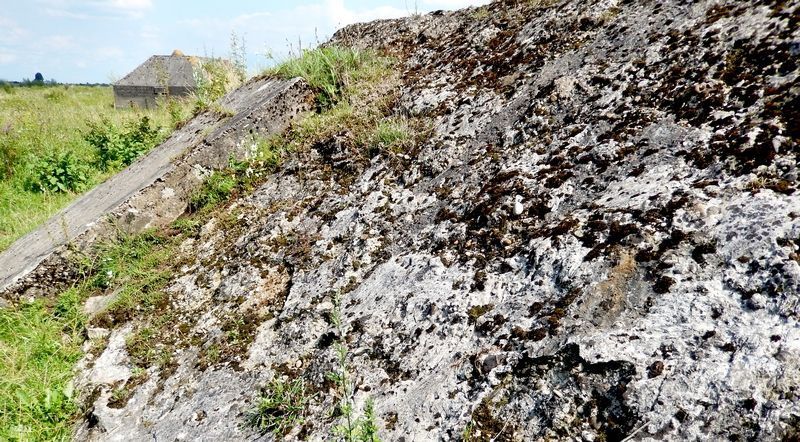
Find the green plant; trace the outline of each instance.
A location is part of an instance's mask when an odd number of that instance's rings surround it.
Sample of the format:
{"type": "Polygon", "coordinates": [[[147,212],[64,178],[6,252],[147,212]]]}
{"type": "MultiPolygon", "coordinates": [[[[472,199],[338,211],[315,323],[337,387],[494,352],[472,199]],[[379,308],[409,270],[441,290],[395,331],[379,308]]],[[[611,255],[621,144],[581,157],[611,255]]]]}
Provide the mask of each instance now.
{"type": "MultiPolygon", "coordinates": [[[[172,357],[171,353],[167,348],[154,345],[161,331],[159,325],[153,326],[146,325],[140,328],[130,335],[126,340],[126,346],[132,363],[139,368],[144,369],[153,366],[163,368],[170,362],[172,357]]],[[[165,317],[160,317],[162,324],[165,317]]]]}
{"type": "Polygon", "coordinates": [[[76,192],[82,190],[89,181],[89,171],[87,166],[71,152],[67,151],[53,153],[42,158],[34,165],[35,171],[33,178],[29,181],[29,186],[33,191],[40,192],[76,192]]]}
{"type": "Polygon", "coordinates": [[[98,167],[104,170],[128,165],[156,145],[160,138],[159,127],[151,127],[151,122],[148,116],[143,116],[139,120],[128,122],[121,130],[105,118],[98,122],[89,123],[89,131],[84,135],[84,139],[95,149],[98,167]]]}
{"type": "Polygon", "coordinates": [[[54,88],[45,93],[45,98],[50,101],[55,102],[62,102],[67,99],[67,95],[64,89],[56,89],[54,88]]]}
{"type": "Polygon", "coordinates": [[[471,421],[467,424],[462,432],[462,441],[465,442],[472,442],[474,439],[474,428],[475,426],[474,421],[470,420],[471,421]]]}
{"type": "Polygon", "coordinates": [[[73,376],[72,366],[80,357],[80,347],[83,341],[83,319],[79,312],[79,302],[82,298],[72,289],[57,299],[55,308],[48,308],[44,303],[39,301],[13,308],[0,309],[0,440],[20,441],[35,440],[69,440],[72,433],[72,424],[76,418],[79,410],[74,398],[71,381],[73,376]]]}
{"type": "Polygon", "coordinates": [[[196,85],[196,89],[194,94],[195,100],[195,112],[203,111],[208,109],[218,100],[234,87],[238,85],[237,80],[238,78],[233,71],[229,62],[219,58],[212,57],[201,62],[193,72],[196,85]]]}
{"type": "Polygon", "coordinates": [[[191,115],[187,110],[185,103],[181,100],[169,96],[166,100],[166,105],[164,106],[169,114],[171,126],[176,129],[183,126],[191,115]]]}
{"type": "Polygon", "coordinates": [[[409,125],[408,121],[400,118],[389,118],[378,122],[371,137],[370,144],[370,149],[389,151],[395,153],[400,153],[411,147],[414,143],[415,133],[409,125]]]}
{"type": "Polygon", "coordinates": [[[354,385],[349,372],[348,361],[348,352],[344,338],[346,331],[341,316],[340,301],[337,297],[334,301],[334,308],[330,315],[331,321],[338,332],[339,340],[334,346],[337,357],[337,370],[328,373],[328,377],[337,386],[339,398],[337,405],[338,411],[341,417],[341,422],[333,427],[334,434],[341,440],[347,442],[380,442],[374,411],[374,402],[368,398],[360,416],[356,415],[354,401],[354,385]]]}
{"type": "Polygon", "coordinates": [[[247,78],[246,42],[243,36],[241,38],[234,32],[232,31],[230,41],[230,54],[229,58],[234,70],[240,84],[245,82],[247,78]]]}
{"type": "Polygon", "coordinates": [[[0,133],[0,180],[10,178],[14,173],[15,167],[20,155],[17,138],[8,133],[0,133]]]}
{"type": "MultiPolygon", "coordinates": [[[[90,188],[106,179],[118,169],[113,166],[106,170],[98,166],[96,149],[85,140],[84,136],[91,129],[87,126],[90,121],[100,122],[105,118],[122,131],[127,126],[147,115],[153,127],[171,127],[171,118],[167,106],[136,111],[113,109],[113,88],[105,86],[94,86],[21,87],[12,86],[13,95],[0,92],[0,250],[4,250],[17,239],[32,230],[72,201],[79,194],[71,192],[39,192],[31,182],[38,180],[36,166],[42,158],[54,152],[70,152],[86,166],[87,181],[83,189],[90,188]],[[65,99],[55,101],[46,97],[53,91],[65,94],[65,99]]],[[[192,104],[186,100],[174,100],[175,109],[185,114],[192,104]]],[[[159,137],[167,136],[167,131],[161,130],[159,137]]]]}
{"type": "Polygon", "coordinates": [[[489,9],[485,7],[479,7],[473,11],[473,19],[478,20],[483,20],[489,17],[490,15],[489,9]]]}
{"type": "Polygon", "coordinates": [[[283,152],[287,150],[286,144],[282,137],[274,136],[269,138],[255,135],[249,141],[248,149],[244,160],[240,161],[230,158],[227,168],[213,172],[206,178],[202,187],[194,192],[190,197],[189,210],[195,212],[213,207],[227,200],[238,191],[246,189],[261,178],[267,173],[274,171],[281,161],[283,156],[283,152]]]}
{"type": "Polygon", "coordinates": [[[365,81],[377,81],[381,75],[391,63],[390,59],[378,55],[372,51],[332,46],[302,51],[299,57],[290,59],[267,71],[268,74],[274,75],[284,78],[303,77],[311,87],[318,91],[318,101],[322,109],[330,108],[342,99],[345,91],[353,84],[365,81]]]}
{"type": "Polygon", "coordinates": [[[236,172],[229,170],[216,171],[207,177],[202,187],[191,195],[189,205],[190,211],[195,212],[206,208],[215,206],[220,203],[228,199],[239,184],[236,172]]]}
{"type": "Polygon", "coordinates": [[[303,423],[310,398],[303,379],[299,378],[291,381],[285,381],[278,379],[273,380],[257,400],[254,408],[248,413],[247,422],[250,426],[263,433],[271,432],[276,438],[284,436],[293,428],[303,423]]]}
{"type": "Polygon", "coordinates": [[[166,298],[163,289],[172,274],[168,264],[174,256],[177,238],[173,237],[169,239],[154,232],[145,232],[138,235],[129,235],[121,234],[117,240],[100,245],[96,256],[85,259],[84,272],[86,289],[115,293],[115,298],[102,314],[92,320],[99,325],[109,326],[132,318],[142,314],[149,314],[165,310],[166,298]]]}
{"type": "Polygon", "coordinates": [[[14,87],[10,84],[6,82],[0,82],[0,90],[8,94],[12,94],[15,92],[14,87]]]}
{"type": "Polygon", "coordinates": [[[182,217],[177,219],[171,223],[171,227],[180,231],[182,235],[190,236],[199,233],[201,225],[201,222],[196,218],[186,216],[188,217],[182,217]]]}

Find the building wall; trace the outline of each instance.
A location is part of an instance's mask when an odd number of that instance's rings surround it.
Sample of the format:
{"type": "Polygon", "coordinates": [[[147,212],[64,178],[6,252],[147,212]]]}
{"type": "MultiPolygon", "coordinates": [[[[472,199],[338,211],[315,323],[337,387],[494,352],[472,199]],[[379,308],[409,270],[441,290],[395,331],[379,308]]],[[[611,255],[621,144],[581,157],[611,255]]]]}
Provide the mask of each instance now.
{"type": "MultiPolygon", "coordinates": [[[[134,107],[144,109],[154,108],[157,107],[157,99],[166,95],[166,90],[160,87],[144,86],[120,86],[113,86],[115,101],[115,108],[127,108],[134,107]]],[[[188,87],[177,87],[173,86],[169,88],[169,95],[175,97],[181,97],[186,96],[192,93],[195,89],[188,87]]]]}

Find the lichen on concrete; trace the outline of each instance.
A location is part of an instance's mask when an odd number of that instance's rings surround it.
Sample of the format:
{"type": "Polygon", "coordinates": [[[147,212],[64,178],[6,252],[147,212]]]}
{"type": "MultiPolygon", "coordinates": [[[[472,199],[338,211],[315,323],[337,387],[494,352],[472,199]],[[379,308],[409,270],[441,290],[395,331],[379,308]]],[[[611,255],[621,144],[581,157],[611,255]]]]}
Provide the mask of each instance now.
{"type": "MultiPolygon", "coordinates": [[[[800,195],[797,191],[798,2],[496,1],[483,7],[350,26],[336,33],[331,43],[387,51],[401,60],[397,112],[431,121],[431,136],[410,153],[348,157],[336,136],[290,158],[255,191],[229,204],[179,248],[185,264],[169,282],[169,303],[187,329],[186,340],[175,348],[173,372],[159,377],[157,367],[122,408],[108,408],[110,381],[86,372],[85,387],[102,389],[78,437],[90,440],[178,439],[251,440],[262,436],[243,424],[261,389],[276,377],[305,380],[314,393],[302,425],[288,437],[327,441],[336,422],[336,391],[326,374],[336,369],[336,342],[347,346],[357,408],[373,399],[381,436],[386,440],[574,440],[793,440],[800,431],[800,297],[800,195]],[[341,312],[341,328],[331,319],[335,308],[341,312]]],[[[98,361],[128,367],[117,346],[111,344],[98,361]]]]}

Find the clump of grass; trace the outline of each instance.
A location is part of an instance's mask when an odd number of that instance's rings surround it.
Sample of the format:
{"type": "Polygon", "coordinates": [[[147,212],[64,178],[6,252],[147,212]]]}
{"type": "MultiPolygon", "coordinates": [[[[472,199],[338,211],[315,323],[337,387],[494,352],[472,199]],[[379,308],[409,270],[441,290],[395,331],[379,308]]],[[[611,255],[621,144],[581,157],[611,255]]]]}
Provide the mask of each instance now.
{"type": "Polygon", "coordinates": [[[284,381],[279,379],[273,380],[257,400],[254,408],[248,413],[247,422],[250,426],[265,434],[270,432],[278,439],[285,435],[294,428],[304,422],[310,397],[303,379],[299,378],[291,381],[284,381]]]}
{"type": "Polygon", "coordinates": [[[4,180],[9,178],[14,174],[15,166],[18,160],[20,153],[17,141],[14,136],[5,131],[5,133],[0,132],[0,180],[4,180]]]}
{"type": "Polygon", "coordinates": [[[390,59],[379,55],[373,51],[334,46],[303,50],[299,57],[289,59],[266,73],[285,78],[303,77],[311,87],[318,91],[318,99],[320,106],[324,109],[331,107],[346,97],[350,88],[355,85],[366,82],[373,83],[379,81],[391,63],[390,59]]]}
{"type": "Polygon", "coordinates": [[[97,324],[108,326],[119,323],[145,313],[151,313],[163,309],[166,298],[163,289],[172,274],[169,264],[174,257],[174,249],[179,238],[170,239],[155,232],[147,232],[134,236],[121,234],[119,240],[99,246],[99,254],[85,264],[87,268],[86,286],[90,290],[99,290],[103,292],[115,293],[115,298],[104,313],[94,319],[97,324]]]}
{"type": "Polygon", "coordinates": [[[73,376],[72,367],[80,357],[84,319],[79,312],[78,303],[81,298],[77,290],[71,289],[64,293],[52,307],[40,301],[9,309],[0,309],[0,440],[70,440],[73,425],[79,410],[74,397],[71,381],[73,376]]]}

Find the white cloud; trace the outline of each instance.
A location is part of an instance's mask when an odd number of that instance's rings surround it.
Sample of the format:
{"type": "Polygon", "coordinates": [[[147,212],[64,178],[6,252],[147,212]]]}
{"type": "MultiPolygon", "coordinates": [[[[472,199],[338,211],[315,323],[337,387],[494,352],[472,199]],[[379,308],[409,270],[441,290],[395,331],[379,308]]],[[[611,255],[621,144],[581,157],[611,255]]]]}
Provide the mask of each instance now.
{"type": "Polygon", "coordinates": [[[153,5],[151,0],[108,0],[103,2],[109,7],[118,9],[127,10],[138,10],[138,11],[150,9],[153,5]]]}
{"type": "Polygon", "coordinates": [[[125,18],[142,18],[146,12],[152,8],[153,4],[152,0],[94,0],[90,1],[68,0],[36,0],[39,4],[43,5],[42,10],[49,16],[68,18],[82,20],[103,20],[125,18]]]}
{"type": "Polygon", "coordinates": [[[355,23],[360,22],[378,19],[397,18],[408,15],[408,11],[403,10],[392,6],[382,6],[371,9],[359,11],[348,9],[345,5],[343,0],[326,0],[325,5],[330,21],[333,25],[340,26],[344,26],[355,23]]]}
{"type": "Polygon", "coordinates": [[[15,62],[18,58],[16,54],[12,52],[5,49],[0,48],[0,64],[11,64],[15,62]]]}
{"type": "Polygon", "coordinates": [[[74,38],[72,36],[64,35],[54,35],[43,38],[43,43],[47,49],[51,49],[62,50],[74,48],[76,46],[74,38]]]}
{"type": "Polygon", "coordinates": [[[0,16],[0,29],[3,29],[0,33],[0,43],[5,44],[11,44],[23,40],[30,33],[18,25],[15,21],[0,16]]]}

